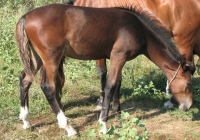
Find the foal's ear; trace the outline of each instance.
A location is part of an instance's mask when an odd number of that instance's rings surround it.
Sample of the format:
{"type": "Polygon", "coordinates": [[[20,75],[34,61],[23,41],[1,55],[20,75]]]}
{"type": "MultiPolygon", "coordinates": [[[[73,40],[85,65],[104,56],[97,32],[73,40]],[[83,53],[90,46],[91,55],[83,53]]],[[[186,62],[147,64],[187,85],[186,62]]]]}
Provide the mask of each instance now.
{"type": "Polygon", "coordinates": [[[189,70],[191,73],[193,75],[196,69],[195,70],[195,66],[194,63],[190,62],[191,61],[186,61],[186,67],[185,71],[189,70]]]}
{"type": "Polygon", "coordinates": [[[186,67],[186,55],[184,53],[181,57],[180,63],[184,71],[185,71],[186,67]]]}
{"type": "Polygon", "coordinates": [[[185,54],[181,56],[181,62],[180,63],[184,71],[189,71],[193,74],[195,70],[195,67],[193,63],[189,61],[186,61],[186,55],[185,54]]]}

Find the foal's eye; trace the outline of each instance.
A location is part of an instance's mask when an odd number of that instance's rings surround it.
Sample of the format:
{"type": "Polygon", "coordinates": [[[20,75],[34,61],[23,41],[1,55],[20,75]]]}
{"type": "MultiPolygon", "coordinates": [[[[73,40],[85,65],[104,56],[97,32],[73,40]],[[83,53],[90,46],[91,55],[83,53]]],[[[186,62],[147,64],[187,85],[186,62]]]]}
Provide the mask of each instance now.
{"type": "Polygon", "coordinates": [[[184,88],[183,92],[187,93],[188,92],[189,92],[191,88],[190,87],[192,86],[192,82],[186,82],[186,86],[184,88]]]}
{"type": "Polygon", "coordinates": [[[186,82],[187,86],[191,86],[192,84],[192,82],[186,82]]]}

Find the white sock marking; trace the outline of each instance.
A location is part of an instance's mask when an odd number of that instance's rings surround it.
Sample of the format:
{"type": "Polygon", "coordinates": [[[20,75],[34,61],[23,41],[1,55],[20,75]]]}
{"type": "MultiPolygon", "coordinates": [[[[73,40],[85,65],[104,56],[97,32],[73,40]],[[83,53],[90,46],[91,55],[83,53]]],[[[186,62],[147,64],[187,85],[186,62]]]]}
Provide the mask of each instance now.
{"type": "Polygon", "coordinates": [[[68,135],[68,137],[72,136],[77,134],[77,133],[73,127],[69,124],[68,120],[65,116],[63,112],[62,113],[61,109],[57,116],[58,123],[59,127],[65,129],[67,131],[68,135]]]}
{"type": "Polygon", "coordinates": [[[26,129],[31,127],[30,119],[29,118],[29,113],[28,108],[26,105],[25,107],[21,107],[20,110],[20,114],[19,118],[22,119],[24,124],[23,123],[23,128],[26,129]]]}
{"type": "Polygon", "coordinates": [[[99,131],[102,132],[104,134],[108,133],[107,132],[107,129],[106,122],[103,122],[101,117],[101,113],[98,121],[98,122],[103,125],[103,129],[99,131]]]}

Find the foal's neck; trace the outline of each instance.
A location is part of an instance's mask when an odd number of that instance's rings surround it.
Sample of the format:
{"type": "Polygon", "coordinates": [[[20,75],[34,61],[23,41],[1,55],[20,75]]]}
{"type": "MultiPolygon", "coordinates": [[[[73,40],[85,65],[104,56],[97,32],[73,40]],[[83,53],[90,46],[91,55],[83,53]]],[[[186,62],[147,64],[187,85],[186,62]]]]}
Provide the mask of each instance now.
{"type": "MultiPolygon", "coordinates": [[[[170,56],[168,50],[166,50],[170,48],[166,48],[163,44],[159,42],[152,36],[146,32],[147,46],[145,52],[144,50],[144,55],[146,56],[164,72],[167,77],[168,81],[169,80],[173,77],[174,74],[177,70],[180,64],[179,63],[179,62],[170,56]]],[[[181,54],[177,54],[177,56],[179,55],[181,54]]],[[[174,47],[173,45],[172,47],[174,47]]]]}

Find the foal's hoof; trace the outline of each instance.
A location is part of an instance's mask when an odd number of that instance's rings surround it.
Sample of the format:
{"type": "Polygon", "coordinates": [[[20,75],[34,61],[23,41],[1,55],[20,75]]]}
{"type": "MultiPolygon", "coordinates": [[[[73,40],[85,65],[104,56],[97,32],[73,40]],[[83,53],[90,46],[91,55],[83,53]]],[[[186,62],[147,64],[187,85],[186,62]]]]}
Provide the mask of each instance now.
{"type": "Polygon", "coordinates": [[[100,124],[101,125],[104,127],[100,130],[100,134],[106,134],[107,132],[106,122],[103,122],[100,118],[98,121],[100,124]]]}
{"type": "Polygon", "coordinates": [[[65,128],[68,134],[68,138],[69,136],[70,138],[76,136],[77,135],[77,131],[70,125],[65,128]]]}
{"type": "Polygon", "coordinates": [[[29,120],[30,119],[25,119],[21,117],[20,119],[23,121],[23,129],[27,129],[31,128],[32,125],[31,124],[29,120]]]}
{"type": "Polygon", "coordinates": [[[24,122],[23,129],[30,129],[31,127],[31,123],[29,122],[25,123],[24,122]]]}
{"type": "Polygon", "coordinates": [[[73,135],[69,137],[70,139],[71,140],[77,140],[79,136],[80,135],[77,134],[73,135]]]}

